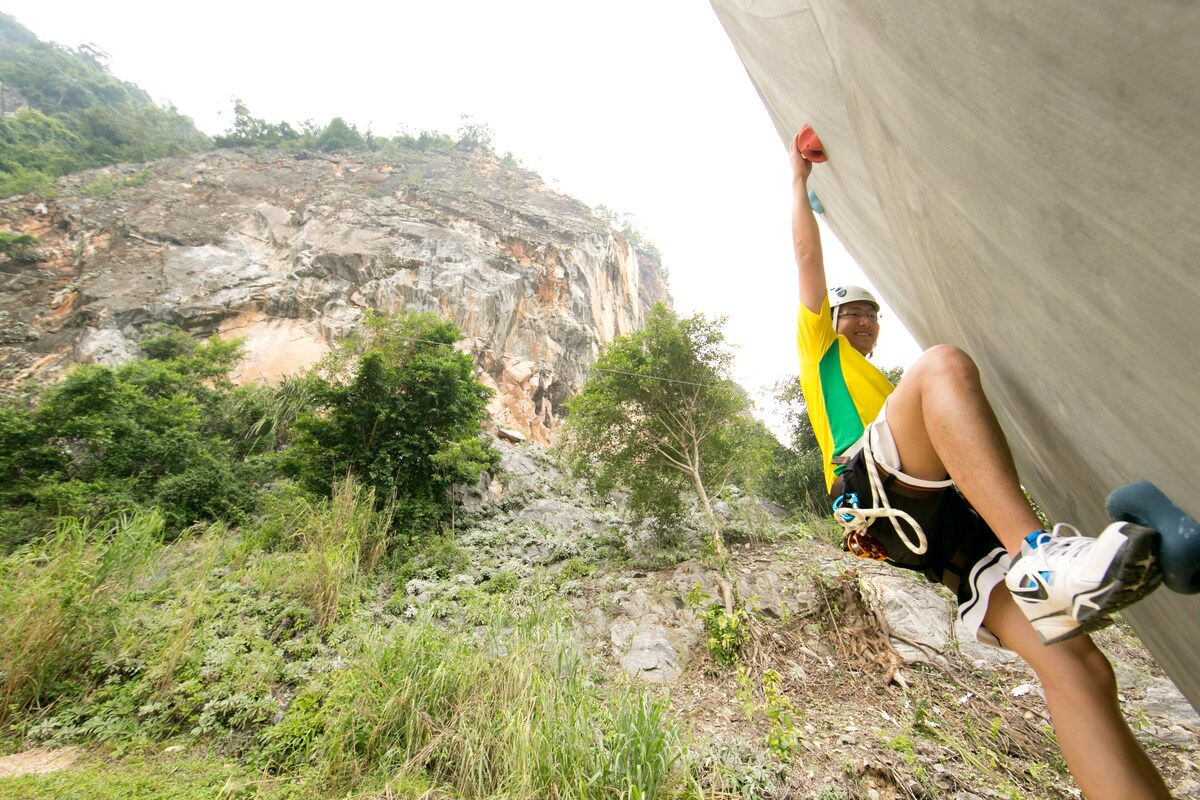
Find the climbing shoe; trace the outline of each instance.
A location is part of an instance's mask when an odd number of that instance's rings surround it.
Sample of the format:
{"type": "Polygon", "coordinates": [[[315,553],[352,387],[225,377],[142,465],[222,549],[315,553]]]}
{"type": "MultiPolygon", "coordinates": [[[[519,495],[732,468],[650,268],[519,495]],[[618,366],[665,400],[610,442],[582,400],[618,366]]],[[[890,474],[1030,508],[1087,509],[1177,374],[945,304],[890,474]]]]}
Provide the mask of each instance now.
{"type": "Polygon", "coordinates": [[[1055,643],[1111,624],[1110,614],[1141,599],[1153,591],[1163,580],[1157,556],[1159,534],[1155,531],[1129,522],[1117,522],[1110,525],[1097,538],[1085,537],[1073,526],[1059,523],[1052,532],[1041,531],[1027,537],[1004,580],[1018,606],[1030,621],[1044,644],[1055,643]]]}

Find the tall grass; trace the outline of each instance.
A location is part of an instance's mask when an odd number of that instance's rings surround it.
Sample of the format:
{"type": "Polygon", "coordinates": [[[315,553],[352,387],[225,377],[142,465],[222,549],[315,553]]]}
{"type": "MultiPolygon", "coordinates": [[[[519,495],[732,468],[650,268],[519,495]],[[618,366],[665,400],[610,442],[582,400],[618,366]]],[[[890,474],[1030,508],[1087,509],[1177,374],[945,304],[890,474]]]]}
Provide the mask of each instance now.
{"type": "Polygon", "coordinates": [[[95,525],[87,519],[60,518],[53,533],[26,545],[0,562],[0,726],[8,722],[10,717],[42,704],[82,673],[95,650],[111,639],[122,594],[134,582],[161,543],[165,520],[156,510],[129,513],[95,525]]]}
{"type": "Polygon", "coordinates": [[[584,661],[563,623],[538,615],[516,624],[498,611],[493,622],[473,639],[422,621],[368,634],[359,655],[337,678],[324,701],[318,730],[305,746],[322,784],[337,792],[368,785],[395,787],[432,784],[464,797],[547,798],[655,798],[680,789],[684,779],[679,764],[684,751],[666,700],[626,690],[610,694],[592,684],[584,661]]]}
{"type": "MultiPolygon", "coordinates": [[[[205,612],[209,578],[214,560],[219,548],[219,540],[213,538],[204,545],[204,552],[190,586],[181,586],[178,593],[182,602],[182,612],[165,633],[162,645],[151,665],[156,690],[160,693],[166,693],[174,683],[178,666],[186,658],[189,648],[193,646],[196,630],[205,612]]],[[[216,525],[211,531],[220,532],[223,528],[216,525]]]]}
{"type": "Polygon", "coordinates": [[[307,505],[307,512],[301,516],[298,527],[292,535],[298,542],[303,553],[303,568],[296,578],[298,589],[312,606],[318,626],[326,628],[336,620],[344,587],[359,577],[373,571],[386,550],[387,538],[394,513],[390,505],[381,511],[376,509],[375,489],[361,486],[350,475],[335,485],[331,498],[307,505]]]}
{"type": "Polygon", "coordinates": [[[54,534],[0,562],[0,722],[42,708],[29,730],[34,741],[131,741],[143,736],[191,736],[243,752],[248,760],[284,776],[279,785],[308,786],[320,797],[380,792],[385,796],[427,796],[641,800],[694,794],[684,745],[666,699],[623,685],[609,689],[592,670],[563,611],[533,597],[475,595],[464,627],[432,616],[403,621],[374,613],[360,605],[362,580],[382,555],[391,512],[376,510],[373,494],[347,481],[329,501],[304,501],[287,520],[291,551],[248,551],[219,528],[208,529],[202,541],[178,543],[160,552],[163,518],[152,512],[97,525],[77,520],[61,520],[54,534]],[[154,581],[141,580],[151,562],[157,571],[154,581]]]}

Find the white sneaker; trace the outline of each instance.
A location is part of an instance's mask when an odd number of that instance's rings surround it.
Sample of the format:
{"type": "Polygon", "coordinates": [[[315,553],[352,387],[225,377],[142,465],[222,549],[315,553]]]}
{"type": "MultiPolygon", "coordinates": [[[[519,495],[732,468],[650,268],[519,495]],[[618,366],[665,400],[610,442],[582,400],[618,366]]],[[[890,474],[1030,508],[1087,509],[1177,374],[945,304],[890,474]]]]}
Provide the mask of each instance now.
{"type": "Polygon", "coordinates": [[[1112,624],[1110,613],[1133,603],[1152,592],[1161,583],[1162,575],[1157,562],[1158,532],[1126,521],[1110,524],[1097,538],[1084,537],[1072,525],[1056,524],[1052,533],[1042,532],[1033,543],[1024,542],[1004,581],[1018,606],[1030,621],[1043,643],[1050,644],[1112,624]]]}

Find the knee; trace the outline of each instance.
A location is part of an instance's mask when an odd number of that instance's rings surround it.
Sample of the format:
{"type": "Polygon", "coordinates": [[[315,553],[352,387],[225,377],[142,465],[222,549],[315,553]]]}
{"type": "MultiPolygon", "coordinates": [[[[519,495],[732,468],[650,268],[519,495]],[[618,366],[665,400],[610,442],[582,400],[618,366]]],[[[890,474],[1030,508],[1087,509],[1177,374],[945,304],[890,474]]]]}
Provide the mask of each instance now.
{"type": "Polygon", "coordinates": [[[928,348],[905,374],[904,378],[934,376],[963,378],[977,382],[979,381],[979,370],[972,358],[963,350],[953,345],[941,344],[928,348]]]}

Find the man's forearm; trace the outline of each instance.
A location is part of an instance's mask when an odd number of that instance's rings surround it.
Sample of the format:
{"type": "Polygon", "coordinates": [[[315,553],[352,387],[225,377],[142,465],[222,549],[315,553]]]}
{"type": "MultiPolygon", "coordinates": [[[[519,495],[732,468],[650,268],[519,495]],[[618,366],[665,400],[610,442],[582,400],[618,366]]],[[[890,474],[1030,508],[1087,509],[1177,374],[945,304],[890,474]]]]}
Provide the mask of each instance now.
{"type": "Polygon", "coordinates": [[[826,293],[826,280],[819,229],[808,198],[807,181],[797,175],[793,180],[793,200],[792,227],[794,252],[799,274],[800,301],[814,313],[819,312],[826,293]]]}

